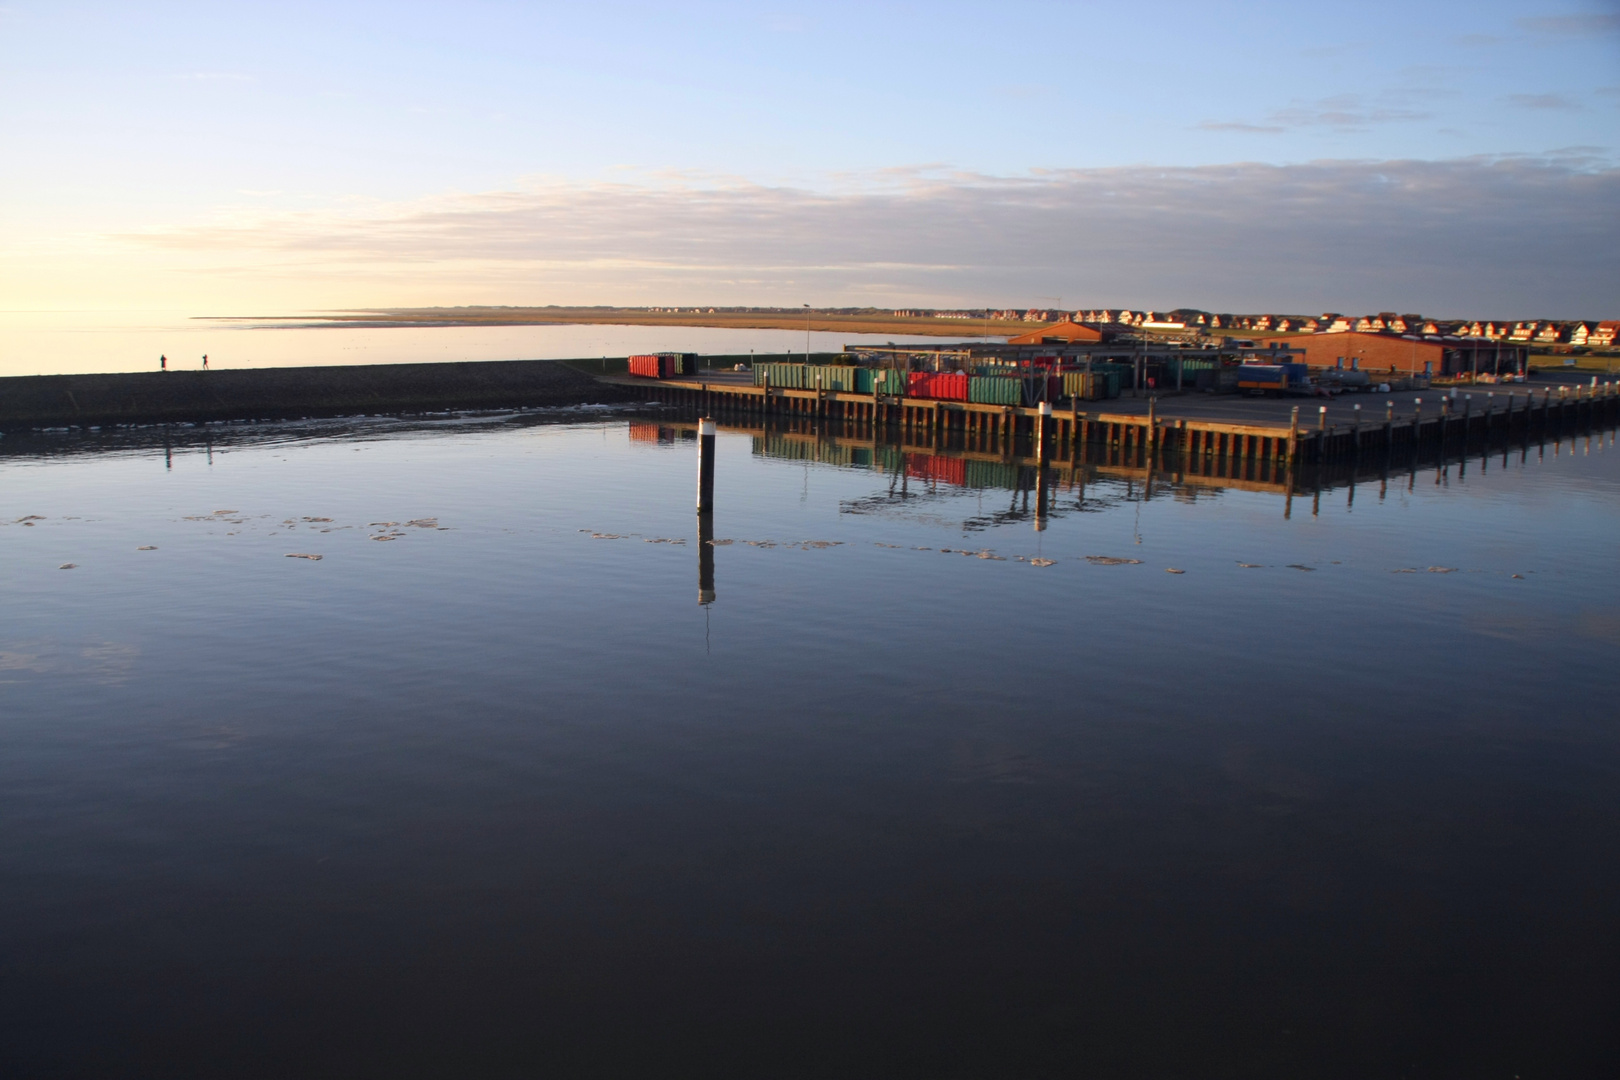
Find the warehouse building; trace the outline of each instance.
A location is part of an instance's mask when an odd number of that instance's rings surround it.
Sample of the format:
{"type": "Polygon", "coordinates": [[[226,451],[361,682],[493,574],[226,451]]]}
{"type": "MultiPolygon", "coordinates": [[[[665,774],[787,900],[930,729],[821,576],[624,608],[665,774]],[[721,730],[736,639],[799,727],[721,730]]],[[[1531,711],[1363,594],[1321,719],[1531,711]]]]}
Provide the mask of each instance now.
{"type": "Polygon", "coordinates": [[[1096,328],[1067,320],[1065,320],[1029,333],[1008,338],[1007,344],[1015,345],[1097,343],[1104,340],[1104,334],[1096,328]]]}
{"type": "Polygon", "coordinates": [[[1354,367],[1374,373],[1409,375],[1509,374],[1522,373],[1528,360],[1529,346],[1505,341],[1474,338],[1403,335],[1349,331],[1288,337],[1287,344],[1304,350],[1304,362],[1312,368],[1354,367]]]}

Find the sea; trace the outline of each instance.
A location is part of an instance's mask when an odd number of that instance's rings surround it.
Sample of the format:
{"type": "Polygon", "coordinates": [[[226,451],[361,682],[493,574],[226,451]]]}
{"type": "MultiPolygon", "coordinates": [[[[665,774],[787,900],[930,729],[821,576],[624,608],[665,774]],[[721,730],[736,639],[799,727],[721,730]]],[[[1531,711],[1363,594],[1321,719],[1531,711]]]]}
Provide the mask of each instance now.
{"type": "Polygon", "coordinates": [[[720,425],[713,520],[697,519],[695,418],[641,407],[17,434],[0,444],[0,1074],[19,1077],[1574,1077],[1611,1075],[1620,1055],[1620,575],[1620,456],[1610,430],[1351,478],[1299,476],[1291,489],[1197,477],[1170,465],[1028,464],[896,446],[858,429],[720,425]]]}

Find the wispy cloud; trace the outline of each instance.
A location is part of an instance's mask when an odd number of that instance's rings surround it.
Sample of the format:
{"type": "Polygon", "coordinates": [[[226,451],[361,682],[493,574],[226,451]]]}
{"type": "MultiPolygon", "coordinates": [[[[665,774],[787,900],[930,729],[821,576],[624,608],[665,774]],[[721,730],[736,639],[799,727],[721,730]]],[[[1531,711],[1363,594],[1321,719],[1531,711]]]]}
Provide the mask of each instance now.
{"type": "Polygon", "coordinates": [[[1484,159],[1058,170],[1018,177],[887,175],[819,191],[739,182],[548,184],[341,213],[285,213],[125,235],[118,242],[211,273],[296,277],[312,285],[368,275],[386,283],[437,281],[460,295],[483,286],[486,296],[634,303],[696,293],[766,303],[806,293],[857,303],[911,297],[957,302],[1055,294],[1149,304],[1314,309],[1324,304],[1468,313],[1490,310],[1603,311],[1613,307],[1610,285],[1620,274],[1620,167],[1570,155],[1484,159]]]}
{"type": "Polygon", "coordinates": [[[1577,110],[1581,107],[1575,102],[1559,94],[1546,93],[1542,94],[1515,94],[1506,96],[1503,100],[1519,107],[1540,110],[1577,110]]]}
{"type": "Polygon", "coordinates": [[[1287,129],[1282,126],[1259,124],[1237,121],[1212,121],[1206,120],[1196,126],[1202,130],[1262,134],[1283,134],[1287,129]]]}
{"type": "Polygon", "coordinates": [[[1238,120],[1230,121],[1207,120],[1196,126],[1203,130],[1269,134],[1316,128],[1349,131],[1363,130],[1379,125],[1431,119],[1432,114],[1404,106],[1406,101],[1439,93],[1420,88],[1406,90],[1392,90],[1383,95],[1381,103],[1368,103],[1358,94],[1335,95],[1312,102],[1296,102],[1285,108],[1273,111],[1260,122],[1238,120]]]}
{"type": "Polygon", "coordinates": [[[1579,13],[1549,16],[1526,17],[1517,19],[1516,24],[1526,30],[1536,33],[1566,36],[1590,36],[1620,32],[1620,14],[1598,13],[1579,13]]]}

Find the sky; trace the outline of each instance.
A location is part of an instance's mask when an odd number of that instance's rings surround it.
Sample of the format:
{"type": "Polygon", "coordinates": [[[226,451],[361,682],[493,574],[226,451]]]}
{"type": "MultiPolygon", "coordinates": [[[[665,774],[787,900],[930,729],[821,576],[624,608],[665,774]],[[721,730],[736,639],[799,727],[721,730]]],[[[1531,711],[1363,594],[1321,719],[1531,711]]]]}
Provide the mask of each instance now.
{"type": "Polygon", "coordinates": [[[177,309],[216,315],[415,305],[514,304],[1196,307],[1225,311],[1414,311],[1452,317],[1620,318],[1620,0],[1556,2],[719,4],[590,3],[0,3],[0,310],[177,309]]]}

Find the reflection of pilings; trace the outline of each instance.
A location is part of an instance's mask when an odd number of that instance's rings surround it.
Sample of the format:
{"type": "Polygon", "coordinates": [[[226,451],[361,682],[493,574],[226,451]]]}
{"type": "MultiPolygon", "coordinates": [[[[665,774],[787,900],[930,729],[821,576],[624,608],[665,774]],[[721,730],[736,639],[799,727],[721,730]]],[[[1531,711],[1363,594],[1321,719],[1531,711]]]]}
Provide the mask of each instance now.
{"type": "MultiPolygon", "coordinates": [[[[1363,452],[1360,463],[1348,458],[1313,463],[1306,454],[1278,460],[1246,438],[1194,439],[1199,449],[1184,454],[1169,444],[1181,428],[1164,427],[1157,454],[1141,439],[1067,442],[1048,434],[1046,467],[1063,462],[1061,472],[1047,472],[1048,485],[1072,484],[1079,468],[1088,467],[1092,476],[1145,479],[1147,465],[1174,484],[1261,491],[1284,495],[1315,494],[1316,487],[1331,491],[1350,481],[1381,480],[1380,497],[1387,495],[1389,476],[1409,471],[1409,491],[1417,470],[1438,464],[1444,483],[1444,466],[1461,461],[1465,444],[1469,454],[1508,453],[1516,447],[1527,462],[1529,445],[1560,438],[1555,424],[1543,433],[1539,424],[1523,425],[1525,410],[1516,407],[1510,429],[1505,410],[1475,410],[1467,421],[1479,429],[1470,441],[1448,436],[1444,460],[1438,457],[1439,438],[1427,443],[1397,439],[1393,459],[1386,451],[1386,427],[1363,424],[1361,429],[1377,452],[1363,452]],[[1482,430],[1487,416],[1495,416],[1495,430],[1482,430]]],[[[978,438],[971,432],[942,433],[923,424],[908,432],[846,419],[775,415],[763,426],[758,422],[727,428],[753,434],[755,454],[881,471],[900,477],[978,489],[1016,486],[1021,469],[1036,469],[1044,464],[1032,454],[1040,442],[1031,436],[1010,452],[997,437],[978,438]]],[[[665,421],[655,426],[660,441],[697,436],[695,422],[665,421]]],[[[1460,428],[1466,417],[1454,414],[1449,423],[1460,428]]],[[[1021,483],[1034,487],[1033,477],[1026,473],[1021,483]]],[[[1538,420],[1544,406],[1539,396],[1535,412],[1538,420]]],[[[1070,412],[1053,419],[1067,424],[1070,412]]],[[[1575,402],[1569,404],[1573,424],[1575,402]]]]}
{"type": "Polygon", "coordinates": [[[699,604],[704,605],[714,602],[715,598],[714,569],[715,549],[713,544],[714,534],[713,513],[698,513],[699,589],[699,604]]]}

